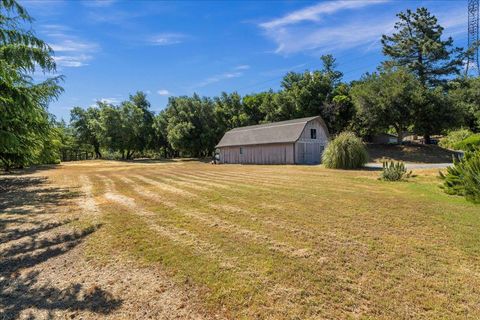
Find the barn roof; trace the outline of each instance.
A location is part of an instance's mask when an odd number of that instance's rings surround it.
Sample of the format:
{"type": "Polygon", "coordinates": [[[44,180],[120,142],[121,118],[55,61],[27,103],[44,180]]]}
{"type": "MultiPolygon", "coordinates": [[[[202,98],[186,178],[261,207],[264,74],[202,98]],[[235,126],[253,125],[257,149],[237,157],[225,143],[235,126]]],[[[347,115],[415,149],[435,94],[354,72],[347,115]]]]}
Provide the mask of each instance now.
{"type": "Polygon", "coordinates": [[[315,119],[320,119],[323,126],[325,126],[320,116],[314,116],[316,117],[311,117],[264,124],[235,128],[226,132],[216,147],[247,145],[282,143],[292,143],[298,140],[306,124],[315,119]]]}

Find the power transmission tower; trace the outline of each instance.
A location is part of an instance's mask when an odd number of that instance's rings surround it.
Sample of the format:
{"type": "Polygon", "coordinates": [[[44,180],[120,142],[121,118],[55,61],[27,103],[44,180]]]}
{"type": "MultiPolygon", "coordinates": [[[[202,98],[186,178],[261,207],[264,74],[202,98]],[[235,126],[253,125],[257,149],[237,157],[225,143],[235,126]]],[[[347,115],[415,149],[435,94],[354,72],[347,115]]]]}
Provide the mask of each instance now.
{"type": "Polygon", "coordinates": [[[476,73],[480,75],[480,66],[479,51],[478,47],[480,43],[479,42],[479,0],[468,0],[468,47],[469,49],[475,46],[474,50],[468,57],[466,69],[467,76],[470,71],[476,69],[476,73]]]}

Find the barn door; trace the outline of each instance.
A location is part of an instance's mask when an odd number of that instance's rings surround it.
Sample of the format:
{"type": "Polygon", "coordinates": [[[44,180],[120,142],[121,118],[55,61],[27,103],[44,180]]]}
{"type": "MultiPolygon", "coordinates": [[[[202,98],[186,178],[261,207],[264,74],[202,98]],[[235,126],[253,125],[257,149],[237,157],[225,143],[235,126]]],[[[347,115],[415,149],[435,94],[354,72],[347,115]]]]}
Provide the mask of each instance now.
{"type": "Polygon", "coordinates": [[[299,163],[312,164],[316,164],[320,163],[322,149],[321,148],[320,143],[298,143],[299,153],[299,163]]]}

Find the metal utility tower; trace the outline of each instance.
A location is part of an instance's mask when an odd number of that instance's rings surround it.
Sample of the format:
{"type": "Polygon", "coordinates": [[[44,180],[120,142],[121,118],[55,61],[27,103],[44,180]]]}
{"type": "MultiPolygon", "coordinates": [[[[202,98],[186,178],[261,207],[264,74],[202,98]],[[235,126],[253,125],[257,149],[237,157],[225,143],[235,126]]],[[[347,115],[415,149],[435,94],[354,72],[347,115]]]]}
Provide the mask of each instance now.
{"type": "Polygon", "coordinates": [[[466,69],[466,73],[468,74],[470,69],[471,72],[476,69],[476,73],[480,75],[480,65],[479,52],[478,45],[480,44],[479,39],[479,0],[468,0],[468,48],[472,48],[472,46],[476,46],[476,48],[472,54],[468,58],[466,69]]]}

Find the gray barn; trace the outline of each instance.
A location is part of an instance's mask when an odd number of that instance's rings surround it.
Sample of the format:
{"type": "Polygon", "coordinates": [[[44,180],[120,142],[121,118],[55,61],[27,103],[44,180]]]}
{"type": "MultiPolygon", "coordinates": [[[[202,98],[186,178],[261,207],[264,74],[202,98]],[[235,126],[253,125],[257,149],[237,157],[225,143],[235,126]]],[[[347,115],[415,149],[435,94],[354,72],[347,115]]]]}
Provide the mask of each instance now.
{"type": "Polygon", "coordinates": [[[220,163],[263,164],[317,164],[321,162],[321,156],[329,138],[328,130],[323,120],[320,116],[278,122],[235,128],[225,133],[225,134],[216,147],[218,150],[220,163]]]}

